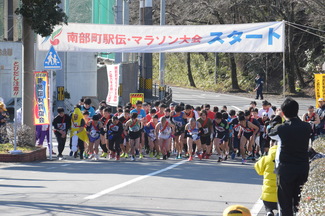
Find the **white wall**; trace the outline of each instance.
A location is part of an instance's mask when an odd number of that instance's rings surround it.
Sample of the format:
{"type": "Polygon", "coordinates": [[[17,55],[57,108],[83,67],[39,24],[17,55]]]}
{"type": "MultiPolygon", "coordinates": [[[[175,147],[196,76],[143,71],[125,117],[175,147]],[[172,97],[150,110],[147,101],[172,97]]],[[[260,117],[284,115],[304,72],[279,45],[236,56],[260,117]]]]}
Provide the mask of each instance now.
{"type": "Polygon", "coordinates": [[[0,97],[4,98],[3,99],[6,104],[11,97],[11,74],[13,69],[12,68],[12,61],[16,59],[21,60],[22,63],[22,44],[18,42],[0,42],[0,52],[1,50],[0,57],[0,97]],[[8,48],[12,50],[12,54],[6,54],[4,55],[3,51],[6,50],[7,52],[8,48]]]}
{"type": "MultiPolygon", "coordinates": [[[[79,100],[83,96],[93,96],[97,97],[97,61],[94,53],[90,52],[67,52],[66,58],[67,62],[65,63],[64,53],[59,52],[60,59],[63,63],[63,68],[66,66],[65,83],[65,89],[69,92],[71,97],[70,101],[74,104],[77,104],[79,100]]],[[[38,51],[36,47],[36,64],[35,69],[43,71],[43,65],[47,52],[42,51],[38,51]]],[[[63,70],[61,71],[57,71],[57,73],[63,73],[63,70]]]]}

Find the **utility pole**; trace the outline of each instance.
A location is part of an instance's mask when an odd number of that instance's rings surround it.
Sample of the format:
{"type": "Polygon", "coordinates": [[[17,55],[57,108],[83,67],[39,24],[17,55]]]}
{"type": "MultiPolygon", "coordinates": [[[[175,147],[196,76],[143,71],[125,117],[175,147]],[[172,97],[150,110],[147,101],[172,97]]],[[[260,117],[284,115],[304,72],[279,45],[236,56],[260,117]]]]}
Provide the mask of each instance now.
{"type": "MultiPolygon", "coordinates": [[[[144,92],[144,94],[145,98],[149,98],[152,97],[152,84],[153,86],[152,77],[152,53],[145,53],[144,56],[144,63],[143,65],[145,73],[144,92]]],[[[144,24],[147,25],[152,25],[152,0],[145,0],[144,17],[144,24]]]]}
{"type": "MultiPolygon", "coordinates": [[[[23,16],[22,30],[24,38],[22,38],[23,46],[23,56],[24,60],[23,81],[22,110],[22,114],[23,124],[25,124],[31,128],[32,132],[33,139],[33,143],[35,143],[35,128],[33,119],[34,115],[33,113],[34,79],[33,73],[34,67],[34,33],[31,27],[28,23],[26,18],[23,16]]],[[[23,0],[23,3],[27,3],[26,0],[23,0]]]]}
{"type": "MultiPolygon", "coordinates": [[[[139,70],[139,92],[144,93],[145,73],[143,66],[144,53],[140,53],[138,54],[139,70]]],[[[140,0],[139,5],[139,23],[140,25],[144,25],[144,6],[145,0],[140,0]]]]}
{"type": "MultiPolygon", "coordinates": [[[[116,0],[115,13],[115,24],[120,25],[124,24],[123,23],[123,0],[116,0]]],[[[116,53],[115,56],[115,64],[121,63],[122,61],[122,53],[116,53]]]]}
{"type": "MultiPolygon", "coordinates": [[[[128,0],[123,0],[123,25],[129,25],[129,5],[130,1],[128,0]]],[[[122,62],[127,62],[128,60],[129,54],[127,53],[123,53],[122,56],[122,62]]]]}
{"type": "MultiPolygon", "coordinates": [[[[165,75],[165,53],[160,53],[159,56],[159,78],[160,82],[159,91],[159,99],[161,100],[164,98],[165,94],[165,83],[164,79],[165,75]]],[[[160,26],[165,25],[165,0],[160,0],[160,26]]]]}

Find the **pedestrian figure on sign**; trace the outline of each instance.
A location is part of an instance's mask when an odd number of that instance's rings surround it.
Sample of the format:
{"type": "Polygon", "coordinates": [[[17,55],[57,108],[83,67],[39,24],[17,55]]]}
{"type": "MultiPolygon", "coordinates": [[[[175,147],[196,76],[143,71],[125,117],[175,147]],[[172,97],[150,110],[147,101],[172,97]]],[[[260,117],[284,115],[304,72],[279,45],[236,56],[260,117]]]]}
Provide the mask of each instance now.
{"type": "Polygon", "coordinates": [[[53,61],[53,65],[57,65],[59,62],[56,55],[54,53],[53,61]]]}
{"type": "Polygon", "coordinates": [[[255,79],[256,86],[254,90],[255,92],[256,90],[256,98],[254,99],[259,99],[259,95],[260,97],[260,99],[263,100],[263,92],[262,94],[263,88],[264,80],[262,79],[261,74],[257,74],[256,78],[255,79]]]}
{"type": "Polygon", "coordinates": [[[47,58],[48,61],[46,62],[50,65],[53,65],[53,59],[52,52],[50,52],[47,58]]]}

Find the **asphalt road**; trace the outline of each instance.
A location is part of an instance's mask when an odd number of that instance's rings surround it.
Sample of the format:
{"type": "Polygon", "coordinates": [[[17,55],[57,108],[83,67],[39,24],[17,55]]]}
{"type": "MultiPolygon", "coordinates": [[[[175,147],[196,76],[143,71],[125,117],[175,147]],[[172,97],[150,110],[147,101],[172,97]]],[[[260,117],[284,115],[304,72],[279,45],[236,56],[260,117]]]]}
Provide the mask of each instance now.
{"type": "MultiPolygon", "coordinates": [[[[262,104],[262,100],[255,100],[254,97],[249,98],[247,97],[239,96],[235,94],[226,94],[211,92],[204,91],[193,89],[188,89],[176,87],[172,87],[173,93],[173,101],[178,102],[182,102],[186,104],[190,104],[193,106],[200,106],[203,104],[208,103],[211,107],[218,106],[220,110],[224,104],[227,106],[228,110],[232,109],[239,110],[244,110],[248,108],[251,101],[257,101],[257,107],[261,108],[262,104]]],[[[298,102],[300,106],[299,113],[300,116],[307,112],[307,108],[311,105],[315,106],[315,99],[307,98],[293,98],[298,102]]],[[[280,107],[285,97],[277,96],[264,95],[264,99],[269,101],[273,106],[280,107]]]]}
{"type": "MultiPolygon", "coordinates": [[[[259,200],[263,178],[255,173],[252,162],[242,166],[239,158],[218,163],[215,156],[208,160],[200,161],[196,158],[192,163],[185,160],[177,160],[172,157],[166,161],[147,158],[133,162],[125,159],[118,161],[103,159],[97,162],[72,158],[68,156],[65,160],[61,161],[56,160],[31,163],[0,163],[0,215],[102,215],[146,215],[150,216],[159,215],[179,216],[184,215],[202,216],[215,215],[220,216],[226,207],[233,204],[242,204],[252,210],[252,216],[264,215],[261,203],[259,200]]],[[[191,90],[185,90],[181,88],[173,88],[173,101],[189,103],[193,105],[200,105],[206,103],[220,106],[225,105],[237,109],[245,109],[252,99],[242,97],[191,90]]],[[[303,106],[307,106],[312,100],[302,102],[303,106]]],[[[67,155],[69,150],[67,145],[64,153],[67,155]]],[[[280,101],[270,101],[275,104],[280,101]]]]}

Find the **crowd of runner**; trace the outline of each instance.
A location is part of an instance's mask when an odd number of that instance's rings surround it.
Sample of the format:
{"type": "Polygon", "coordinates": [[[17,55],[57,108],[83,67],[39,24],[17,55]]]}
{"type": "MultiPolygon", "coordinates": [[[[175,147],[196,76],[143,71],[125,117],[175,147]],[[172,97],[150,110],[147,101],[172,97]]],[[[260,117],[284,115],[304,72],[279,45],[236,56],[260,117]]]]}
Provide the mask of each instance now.
{"type": "MultiPolygon", "coordinates": [[[[75,106],[74,112],[70,115],[65,114],[63,108],[58,108],[58,113],[53,122],[56,137],[58,141],[59,159],[63,159],[62,155],[68,130],[70,129],[70,155],[82,159],[88,159],[99,160],[99,157],[117,160],[121,158],[128,158],[132,161],[146,157],[166,160],[172,156],[177,159],[185,158],[191,162],[195,157],[199,160],[208,159],[215,154],[218,162],[239,157],[244,165],[249,160],[255,160],[263,155],[267,154],[269,149],[275,143],[268,135],[267,128],[284,122],[281,110],[273,106],[266,100],[262,102],[262,107],[258,110],[255,100],[251,102],[244,111],[228,110],[225,105],[220,109],[206,104],[196,107],[190,105],[172,103],[168,106],[157,101],[153,104],[139,101],[133,106],[129,103],[122,107],[118,106],[116,114],[112,112],[112,108],[102,101],[96,111],[92,106],[90,99],[85,99],[75,106]]],[[[314,111],[313,107],[309,107],[309,111],[303,116],[303,120],[315,125],[319,124],[320,118],[314,111]]]]}

